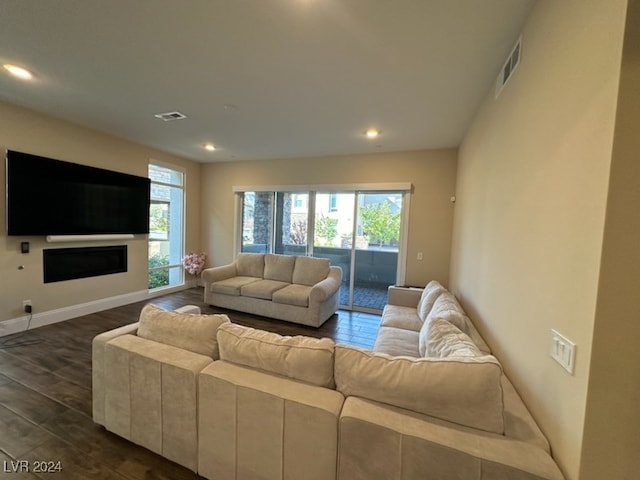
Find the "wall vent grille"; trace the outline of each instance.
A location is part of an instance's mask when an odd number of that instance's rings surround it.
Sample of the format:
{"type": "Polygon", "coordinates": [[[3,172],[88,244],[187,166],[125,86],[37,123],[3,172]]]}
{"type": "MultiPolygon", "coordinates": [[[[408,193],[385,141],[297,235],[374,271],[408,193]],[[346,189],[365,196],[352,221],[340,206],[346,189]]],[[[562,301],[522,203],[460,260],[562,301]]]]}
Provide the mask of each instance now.
{"type": "Polygon", "coordinates": [[[495,96],[498,97],[520,63],[521,53],[521,45],[522,37],[520,37],[512,49],[507,60],[506,61],[501,70],[496,81],[496,91],[495,96]]]}
{"type": "Polygon", "coordinates": [[[183,119],[187,118],[186,115],[176,111],[172,112],[170,112],[153,115],[156,117],[164,121],[169,121],[183,119]]]}

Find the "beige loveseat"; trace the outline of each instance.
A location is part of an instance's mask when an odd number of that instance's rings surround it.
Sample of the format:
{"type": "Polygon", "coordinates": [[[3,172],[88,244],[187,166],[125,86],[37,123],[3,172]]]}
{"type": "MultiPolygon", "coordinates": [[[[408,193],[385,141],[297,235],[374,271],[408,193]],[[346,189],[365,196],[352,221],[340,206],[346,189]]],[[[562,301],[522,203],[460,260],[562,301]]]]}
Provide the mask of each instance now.
{"type": "Polygon", "coordinates": [[[338,310],[341,267],[331,266],[328,259],[300,256],[248,253],[240,253],[234,262],[228,265],[206,269],[202,275],[205,290],[204,299],[206,304],[317,327],[321,325],[338,310]]]}
{"type": "Polygon", "coordinates": [[[335,343],[330,339],[282,336],[229,323],[225,316],[183,315],[148,305],[143,309],[139,323],[99,335],[94,341],[94,420],[108,429],[180,463],[210,479],[322,480],[453,479],[478,480],[563,480],[563,476],[550,455],[548,443],[486,345],[451,294],[434,281],[425,290],[390,292],[390,303],[385,309],[374,351],[335,343]],[[172,322],[176,326],[171,336],[166,329],[172,322]]]}

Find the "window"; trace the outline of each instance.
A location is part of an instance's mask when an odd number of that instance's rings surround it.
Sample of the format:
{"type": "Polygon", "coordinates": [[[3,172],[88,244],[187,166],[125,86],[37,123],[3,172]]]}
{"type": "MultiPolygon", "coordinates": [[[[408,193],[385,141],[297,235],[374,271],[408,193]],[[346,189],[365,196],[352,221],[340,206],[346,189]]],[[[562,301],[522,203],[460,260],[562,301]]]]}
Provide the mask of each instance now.
{"type": "Polygon", "coordinates": [[[273,209],[273,192],[244,192],[242,202],[242,237],[241,252],[264,253],[271,251],[272,237],[273,209]]]}
{"type": "Polygon", "coordinates": [[[148,285],[149,289],[168,287],[182,284],[184,279],[181,259],[184,255],[183,241],[184,233],[183,219],[184,215],[184,172],[168,167],[155,164],[149,164],[149,176],[151,182],[150,226],[149,241],[149,278],[148,285]]]}
{"type": "Polygon", "coordinates": [[[290,187],[291,191],[276,190],[254,191],[238,187],[237,193],[241,207],[241,227],[237,230],[241,235],[240,251],[297,255],[308,255],[330,259],[332,265],[341,266],[343,274],[340,303],[341,307],[366,311],[380,311],[385,305],[388,286],[403,281],[405,257],[403,239],[403,218],[407,216],[409,184],[391,184],[378,189],[373,185],[368,188],[319,188],[315,190],[299,191],[299,187],[290,187]]]}

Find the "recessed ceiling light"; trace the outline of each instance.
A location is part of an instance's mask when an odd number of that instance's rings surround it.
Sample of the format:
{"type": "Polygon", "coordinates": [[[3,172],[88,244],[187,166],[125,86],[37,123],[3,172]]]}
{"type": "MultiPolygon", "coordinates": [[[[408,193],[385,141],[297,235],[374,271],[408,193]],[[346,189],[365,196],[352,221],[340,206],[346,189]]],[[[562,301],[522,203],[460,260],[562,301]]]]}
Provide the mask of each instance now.
{"type": "Polygon", "coordinates": [[[372,139],[377,138],[380,134],[380,132],[376,129],[372,128],[367,130],[366,129],[365,135],[367,138],[372,139]]]}
{"type": "Polygon", "coordinates": [[[208,151],[215,151],[216,149],[216,148],[213,144],[209,143],[208,143],[204,145],[204,148],[208,151]]]}
{"type": "Polygon", "coordinates": [[[13,75],[21,79],[29,80],[33,77],[32,73],[26,69],[12,64],[4,64],[3,67],[13,75]]]}

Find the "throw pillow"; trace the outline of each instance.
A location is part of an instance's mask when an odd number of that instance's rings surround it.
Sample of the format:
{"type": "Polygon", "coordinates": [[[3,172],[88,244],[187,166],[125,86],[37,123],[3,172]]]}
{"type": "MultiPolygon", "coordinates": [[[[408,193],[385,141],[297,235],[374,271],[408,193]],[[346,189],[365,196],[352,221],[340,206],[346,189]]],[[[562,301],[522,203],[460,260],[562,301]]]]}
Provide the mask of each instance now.
{"type": "Polygon", "coordinates": [[[329,338],[318,339],[304,336],[284,336],[231,323],[220,326],[217,334],[221,360],[265,371],[311,384],[329,388],[335,388],[333,376],[335,343],[329,338]]]}
{"type": "Polygon", "coordinates": [[[229,322],[229,318],[225,315],[184,314],[173,311],[168,311],[151,304],[146,304],[140,314],[137,335],[142,338],[173,346],[196,353],[208,356],[215,360],[219,358],[218,344],[216,334],[218,327],[223,324],[229,322]]]}

